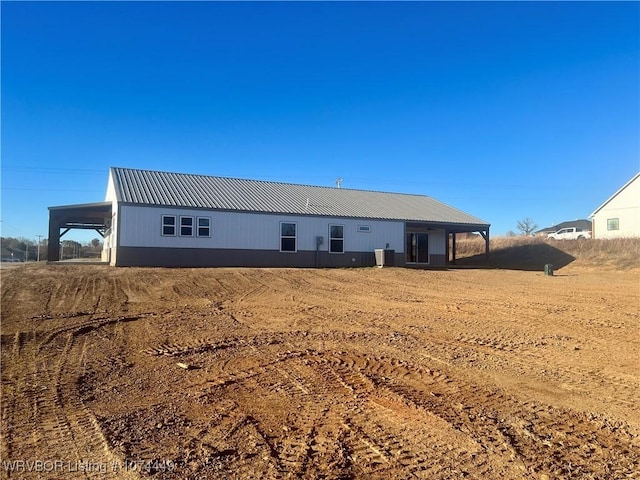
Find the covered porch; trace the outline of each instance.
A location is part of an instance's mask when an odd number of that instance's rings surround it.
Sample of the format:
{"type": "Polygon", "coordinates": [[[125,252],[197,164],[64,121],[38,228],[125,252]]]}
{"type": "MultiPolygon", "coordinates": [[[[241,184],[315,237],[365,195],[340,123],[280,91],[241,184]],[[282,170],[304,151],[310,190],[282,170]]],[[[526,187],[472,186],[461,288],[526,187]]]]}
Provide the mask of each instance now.
{"type": "Polygon", "coordinates": [[[456,235],[464,233],[479,233],[485,242],[485,256],[488,261],[489,253],[489,224],[458,224],[427,222],[406,222],[405,227],[405,247],[404,264],[411,267],[426,268],[434,267],[440,268],[456,264],[456,235]]]}

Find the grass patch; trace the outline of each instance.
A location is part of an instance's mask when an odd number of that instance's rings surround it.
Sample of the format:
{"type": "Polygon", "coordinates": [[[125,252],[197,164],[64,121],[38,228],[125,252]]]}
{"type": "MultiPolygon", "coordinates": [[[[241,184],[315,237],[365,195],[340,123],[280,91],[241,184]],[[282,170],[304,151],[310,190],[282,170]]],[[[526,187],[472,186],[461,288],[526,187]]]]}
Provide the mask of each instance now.
{"type": "MultiPolygon", "coordinates": [[[[581,240],[552,240],[534,237],[496,237],[490,240],[490,248],[491,252],[488,267],[493,268],[513,268],[529,270],[542,270],[545,263],[552,263],[557,270],[571,263],[577,266],[588,267],[604,267],[625,270],[629,269],[640,268],[640,238],[601,239],[581,240]]],[[[457,259],[457,265],[484,266],[484,254],[485,244],[483,239],[460,239],[456,241],[457,259]]]]}

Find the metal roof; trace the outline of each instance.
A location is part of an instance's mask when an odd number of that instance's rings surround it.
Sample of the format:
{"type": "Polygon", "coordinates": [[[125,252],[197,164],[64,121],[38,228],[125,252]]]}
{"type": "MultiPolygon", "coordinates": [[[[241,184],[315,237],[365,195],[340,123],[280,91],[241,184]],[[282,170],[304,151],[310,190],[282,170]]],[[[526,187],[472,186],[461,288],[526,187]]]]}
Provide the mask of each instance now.
{"type": "Polygon", "coordinates": [[[488,227],[488,223],[427,196],[420,195],[325,187],[254,180],[111,167],[111,172],[117,200],[125,203],[162,206],[183,207],[269,213],[373,219],[382,219],[472,225],[488,227]]]}

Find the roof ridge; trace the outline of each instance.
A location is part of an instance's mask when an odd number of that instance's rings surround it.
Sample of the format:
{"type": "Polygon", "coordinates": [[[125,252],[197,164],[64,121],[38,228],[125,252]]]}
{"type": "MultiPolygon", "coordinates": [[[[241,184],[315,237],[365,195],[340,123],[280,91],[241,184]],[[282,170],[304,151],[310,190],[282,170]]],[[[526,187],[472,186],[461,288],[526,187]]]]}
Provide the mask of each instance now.
{"type": "Polygon", "coordinates": [[[439,201],[429,195],[424,194],[400,192],[381,190],[352,188],[344,187],[334,187],[322,185],[315,185],[303,183],[297,183],[274,180],[268,180],[248,178],[206,174],[190,173],[176,172],[161,170],[155,170],[124,167],[111,167],[112,169],[133,171],[164,174],[191,177],[201,177],[252,182],[292,186],[306,187],[331,190],[340,190],[386,194],[425,197],[437,201],[439,201]]]}

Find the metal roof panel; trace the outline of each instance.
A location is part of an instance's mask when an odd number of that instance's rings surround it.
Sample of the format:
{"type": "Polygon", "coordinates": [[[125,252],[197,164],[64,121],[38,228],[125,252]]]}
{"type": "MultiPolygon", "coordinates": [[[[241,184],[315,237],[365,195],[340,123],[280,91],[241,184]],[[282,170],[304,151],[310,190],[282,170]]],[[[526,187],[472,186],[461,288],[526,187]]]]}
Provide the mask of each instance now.
{"type": "Polygon", "coordinates": [[[340,217],[447,223],[488,226],[487,222],[427,196],[421,195],[325,187],[224,177],[164,172],[113,167],[112,175],[119,200],[126,203],[271,213],[327,216],[340,217]]]}

